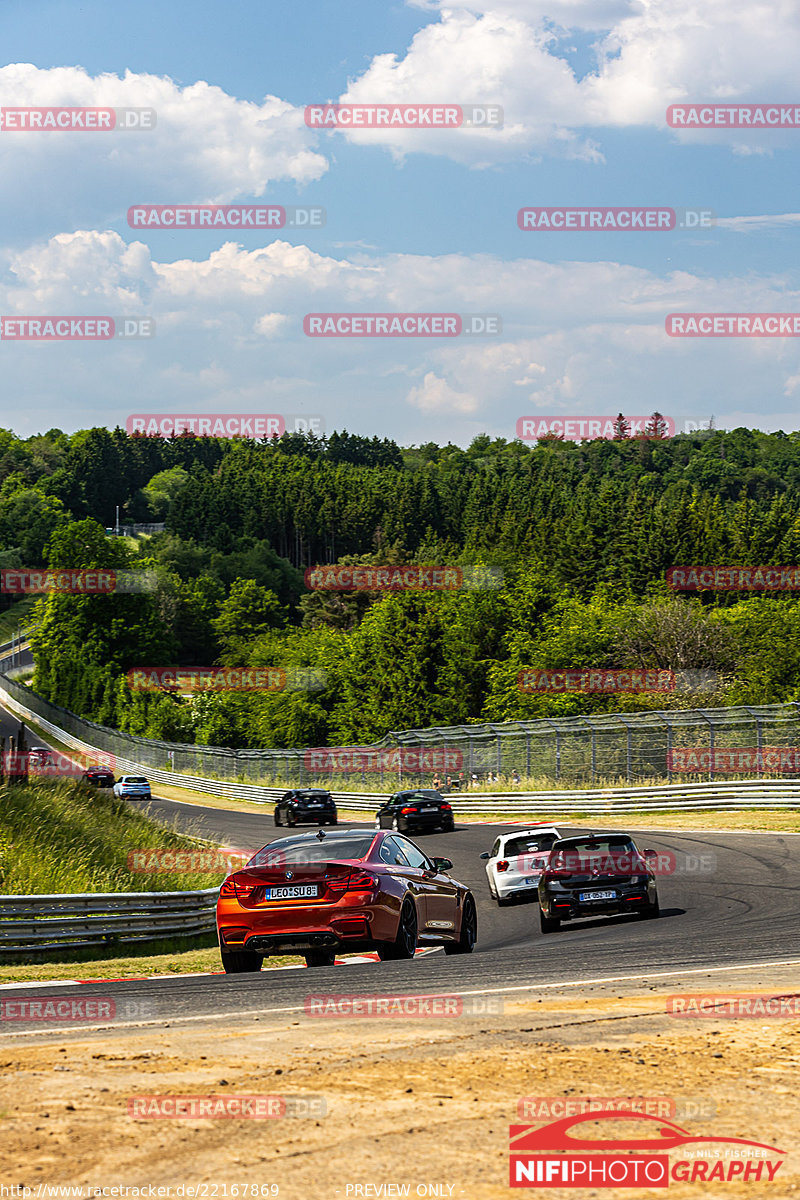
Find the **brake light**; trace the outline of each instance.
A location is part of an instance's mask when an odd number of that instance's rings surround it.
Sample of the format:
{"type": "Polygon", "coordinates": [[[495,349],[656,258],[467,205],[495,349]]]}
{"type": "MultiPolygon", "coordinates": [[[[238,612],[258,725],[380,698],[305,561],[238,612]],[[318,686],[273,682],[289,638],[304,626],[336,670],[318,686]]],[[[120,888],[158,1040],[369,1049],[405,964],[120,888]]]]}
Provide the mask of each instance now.
{"type": "Polygon", "coordinates": [[[336,893],[342,893],[346,891],[360,891],[371,892],[377,889],[378,882],[375,876],[365,870],[356,868],[350,871],[346,876],[342,876],[326,881],[329,891],[336,893]]]}
{"type": "Polygon", "coordinates": [[[500,860],[496,865],[496,869],[499,871],[505,871],[509,869],[509,862],[506,860],[500,860]]]}
{"type": "Polygon", "coordinates": [[[258,884],[245,879],[243,876],[235,874],[228,877],[223,883],[220,890],[220,896],[242,900],[250,897],[258,884]]]}
{"type": "Polygon", "coordinates": [[[452,806],[448,803],[444,803],[440,805],[441,810],[452,811],[452,806]]]}
{"type": "Polygon", "coordinates": [[[573,871],[567,860],[567,855],[562,852],[557,852],[551,856],[546,867],[542,873],[542,877],[545,882],[555,879],[572,877],[573,871]]]}
{"type": "Polygon", "coordinates": [[[405,807],[401,809],[401,815],[404,815],[413,813],[417,813],[418,811],[417,807],[405,807]]]}

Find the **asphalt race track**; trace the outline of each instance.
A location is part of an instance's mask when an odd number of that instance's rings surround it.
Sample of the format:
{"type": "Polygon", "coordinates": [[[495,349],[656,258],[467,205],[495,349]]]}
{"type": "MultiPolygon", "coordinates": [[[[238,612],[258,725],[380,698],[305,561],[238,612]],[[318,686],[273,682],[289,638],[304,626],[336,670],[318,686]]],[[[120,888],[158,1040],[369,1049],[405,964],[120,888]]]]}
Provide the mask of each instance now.
{"type": "MultiPolygon", "coordinates": [[[[448,992],[491,992],[620,977],[639,977],[644,985],[654,973],[697,971],[699,987],[706,969],[782,961],[800,957],[798,834],[640,832],[642,825],[598,824],[597,828],[628,829],[641,847],[674,852],[683,871],[659,878],[661,918],[650,922],[627,917],[579,921],[543,938],[539,931],[537,905],[528,902],[501,909],[491,900],[480,852],[489,849],[500,825],[458,825],[456,799],[456,832],[431,834],[414,839],[430,853],[452,858],[454,876],[472,887],[478,906],[478,944],[473,955],[446,958],[440,950],[420,957],[416,961],[315,968],[311,976],[305,970],[263,971],[258,975],[181,976],[152,980],[107,981],[58,988],[59,996],[113,996],[119,1009],[136,1000],[156,1023],[301,1009],[312,978],[314,987],[365,994],[448,992]]],[[[286,833],[274,827],[271,812],[238,813],[156,799],[148,807],[154,817],[230,847],[254,849],[286,833]]],[[[37,990],[22,984],[4,996],[35,995],[37,990]]],[[[80,966],[64,969],[67,976],[80,978],[80,966]]],[[[47,1032],[47,1022],[36,1021],[36,1032],[47,1032]]],[[[14,723],[6,719],[4,732],[11,732],[14,723]]],[[[31,1026],[15,1023],[20,1033],[31,1026]]],[[[351,824],[372,825],[367,819],[351,824]]]]}

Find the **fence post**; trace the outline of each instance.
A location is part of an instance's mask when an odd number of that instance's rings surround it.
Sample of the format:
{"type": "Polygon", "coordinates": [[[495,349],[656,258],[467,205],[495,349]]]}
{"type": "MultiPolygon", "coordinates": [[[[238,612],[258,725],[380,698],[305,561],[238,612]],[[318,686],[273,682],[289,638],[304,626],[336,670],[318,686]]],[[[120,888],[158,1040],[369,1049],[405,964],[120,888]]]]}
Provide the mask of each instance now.
{"type": "Polygon", "coordinates": [[[709,763],[709,781],[713,782],[715,777],[715,729],[712,721],[703,710],[701,714],[706,721],[709,727],[709,746],[710,750],[709,763]]]}
{"type": "Polygon", "coordinates": [[[672,758],[672,726],[670,720],[665,714],[661,714],[664,721],[667,727],[667,749],[666,762],[668,783],[672,784],[672,770],[671,766],[672,758]]]}
{"type": "Polygon", "coordinates": [[[618,713],[616,716],[623,724],[626,730],[626,782],[631,782],[632,758],[632,751],[631,728],[629,724],[625,719],[623,715],[618,713]]]}

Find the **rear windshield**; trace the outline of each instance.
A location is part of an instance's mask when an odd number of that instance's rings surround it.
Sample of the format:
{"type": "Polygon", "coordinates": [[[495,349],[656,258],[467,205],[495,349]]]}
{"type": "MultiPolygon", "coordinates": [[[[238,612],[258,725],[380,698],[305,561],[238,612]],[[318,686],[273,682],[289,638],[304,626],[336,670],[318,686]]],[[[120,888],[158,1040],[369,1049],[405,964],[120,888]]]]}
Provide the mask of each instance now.
{"type": "Polygon", "coordinates": [[[397,794],[395,798],[402,801],[424,801],[428,803],[440,802],[442,798],[439,793],[432,791],[425,792],[419,791],[420,792],[401,793],[397,794]]]}
{"type": "Polygon", "coordinates": [[[146,784],[147,782],[146,778],[142,777],[126,777],[124,782],[130,784],[146,784]]]}
{"type": "Polygon", "coordinates": [[[626,854],[636,853],[635,846],[629,838],[623,836],[576,839],[560,843],[556,849],[567,852],[576,852],[581,855],[626,854]]]}
{"type": "Polygon", "coordinates": [[[319,862],[342,859],[362,859],[367,855],[374,839],[374,833],[351,837],[316,839],[300,841],[278,840],[264,847],[249,861],[248,866],[268,866],[277,863],[296,863],[319,862]]]}
{"type": "Polygon", "coordinates": [[[557,839],[555,834],[544,834],[536,837],[531,836],[514,838],[507,842],[503,851],[504,856],[512,857],[542,851],[549,851],[557,839]]]}
{"type": "Polygon", "coordinates": [[[326,792],[315,792],[298,792],[294,794],[299,798],[306,800],[327,800],[331,799],[330,793],[326,792]]]}

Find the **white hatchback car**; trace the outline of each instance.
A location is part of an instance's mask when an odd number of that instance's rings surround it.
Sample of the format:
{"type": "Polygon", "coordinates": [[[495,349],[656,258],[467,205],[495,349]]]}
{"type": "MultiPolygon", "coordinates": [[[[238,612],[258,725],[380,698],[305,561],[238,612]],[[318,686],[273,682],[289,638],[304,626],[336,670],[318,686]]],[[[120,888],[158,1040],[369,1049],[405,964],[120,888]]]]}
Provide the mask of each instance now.
{"type": "Polygon", "coordinates": [[[515,899],[527,895],[534,899],[537,895],[538,883],[553,844],[563,836],[562,832],[554,826],[543,825],[525,830],[518,830],[501,835],[496,840],[491,850],[480,855],[481,859],[486,860],[486,870],[490,893],[500,906],[510,903],[515,899]]]}
{"type": "Polygon", "coordinates": [[[148,780],[143,776],[124,775],[114,785],[113,790],[116,797],[128,799],[151,799],[151,789],[148,780]]]}

